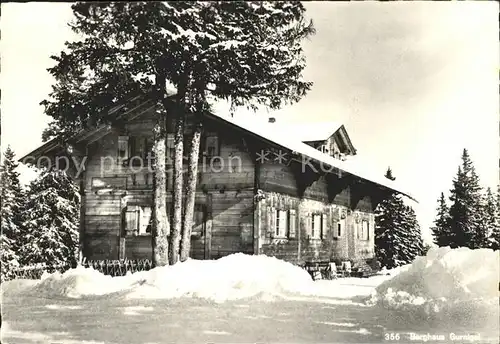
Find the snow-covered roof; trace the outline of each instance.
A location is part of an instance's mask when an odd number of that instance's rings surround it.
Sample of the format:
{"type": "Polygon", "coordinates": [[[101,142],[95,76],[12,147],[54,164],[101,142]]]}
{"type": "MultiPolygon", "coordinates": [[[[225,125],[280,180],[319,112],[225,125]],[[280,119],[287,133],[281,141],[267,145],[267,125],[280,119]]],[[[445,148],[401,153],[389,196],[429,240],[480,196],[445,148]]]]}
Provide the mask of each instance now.
{"type": "Polygon", "coordinates": [[[330,137],[341,128],[342,124],[337,122],[328,121],[326,122],[300,123],[287,123],[285,124],[277,122],[275,123],[270,123],[270,125],[274,125],[276,129],[298,139],[303,142],[318,141],[322,141],[326,140],[330,137]]]}
{"type": "Polygon", "coordinates": [[[278,145],[316,161],[327,165],[385,187],[402,194],[416,201],[416,200],[410,193],[406,191],[395,181],[391,181],[384,176],[373,173],[373,169],[364,166],[359,158],[350,160],[339,160],[312,147],[303,142],[301,137],[291,136],[287,132],[278,130],[274,123],[267,123],[267,118],[261,118],[264,116],[240,116],[236,115],[232,116],[219,113],[211,113],[215,116],[278,145]]]}
{"type": "MultiPolygon", "coordinates": [[[[375,174],[372,168],[366,166],[359,158],[355,159],[341,160],[337,159],[314,148],[304,143],[307,134],[303,133],[297,133],[300,128],[311,128],[316,125],[321,124],[301,124],[295,127],[294,131],[280,130],[280,126],[275,123],[269,123],[268,117],[256,115],[240,115],[236,114],[231,116],[229,112],[212,109],[211,114],[218,118],[226,121],[273,143],[326,165],[343,171],[392,190],[405,195],[415,201],[417,200],[396,182],[386,178],[381,174],[375,174]]],[[[35,155],[54,148],[60,145],[57,139],[53,139],[22,158],[18,160],[24,162],[25,158],[31,155],[35,155]]],[[[102,125],[91,131],[100,133],[109,131],[112,128],[108,125],[102,125]]],[[[89,130],[76,134],[74,139],[89,135],[89,130]]],[[[328,130],[322,130],[321,135],[328,131],[332,133],[327,138],[332,134],[336,132],[336,129],[331,131],[329,126],[328,130]]],[[[147,99],[141,106],[152,101],[147,99]]],[[[285,127],[288,125],[283,123],[282,126],[285,127]]]]}

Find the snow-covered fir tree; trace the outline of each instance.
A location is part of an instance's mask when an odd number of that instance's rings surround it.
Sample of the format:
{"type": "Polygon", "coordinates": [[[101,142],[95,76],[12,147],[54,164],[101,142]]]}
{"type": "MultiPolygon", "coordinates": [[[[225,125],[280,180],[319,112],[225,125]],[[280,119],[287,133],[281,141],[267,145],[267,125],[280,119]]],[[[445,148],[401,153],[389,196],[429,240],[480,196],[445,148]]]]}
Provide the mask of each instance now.
{"type": "Polygon", "coordinates": [[[500,194],[494,195],[491,188],[487,188],[485,198],[484,213],[484,219],[485,225],[488,230],[488,242],[487,247],[496,250],[500,249],[500,215],[499,200],[500,194]]]}
{"type": "Polygon", "coordinates": [[[403,217],[402,232],[406,234],[402,236],[404,250],[400,253],[401,259],[405,260],[405,264],[411,262],[418,256],[423,255],[424,251],[424,245],[422,237],[421,229],[417,219],[416,214],[413,208],[407,205],[404,210],[405,210],[403,217]]]}
{"type": "Polygon", "coordinates": [[[434,243],[441,247],[442,246],[450,246],[453,240],[453,234],[450,229],[449,222],[450,222],[449,215],[449,206],[447,205],[444,193],[441,193],[440,197],[438,201],[437,214],[436,218],[434,222],[435,226],[431,228],[434,241],[434,243]]]}
{"type": "Polygon", "coordinates": [[[9,278],[13,268],[19,265],[19,249],[23,244],[22,216],[23,198],[23,191],[19,179],[19,174],[17,171],[18,164],[16,161],[14,152],[9,145],[4,154],[4,158],[0,172],[0,198],[1,220],[1,275],[2,279],[9,278]]]}
{"type": "MultiPolygon", "coordinates": [[[[390,268],[406,264],[411,262],[418,256],[423,254],[423,243],[420,228],[414,211],[411,207],[406,205],[400,195],[394,195],[380,203],[376,210],[375,223],[375,250],[376,256],[381,265],[390,268]]],[[[386,174],[387,178],[394,180],[392,173],[389,169],[386,174]]]]}
{"type": "Polygon", "coordinates": [[[38,178],[31,182],[28,190],[27,201],[28,210],[24,225],[27,230],[27,243],[24,248],[24,264],[45,263],[48,267],[60,264],[76,264],[78,258],[79,226],[79,207],[80,197],[77,187],[64,171],[44,169],[38,178]]]}
{"type": "Polygon", "coordinates": [[[453,234],[453,239],[450,243],[450,247],[460,247],[479,248],[487,246],[487,230],[484,226],[484,217],[482,195],[479,179],[468,153],[465,148],[462,155],[462,163],[453,182],[453,186],[450,197],[451,204],[449,213],[450,217],[449,222],[450,229],[453,234]]]}

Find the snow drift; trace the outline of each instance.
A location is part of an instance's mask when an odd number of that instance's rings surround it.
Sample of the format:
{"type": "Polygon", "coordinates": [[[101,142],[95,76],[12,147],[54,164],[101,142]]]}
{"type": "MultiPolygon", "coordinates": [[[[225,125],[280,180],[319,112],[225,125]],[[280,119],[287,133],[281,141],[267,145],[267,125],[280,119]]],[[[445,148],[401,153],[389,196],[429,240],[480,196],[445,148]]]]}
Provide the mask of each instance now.
{"type": "Polygon", "coordinates": [[[131,274],[121,277],[113,277],[104,275],[94,269],[79,267],[68,271],[63,274],[57,273],[44,275],[40,281],[16,281],[7,282],[3,291],[6,296],[13,293],[20,293],[27,295],[76,298],[117,294],[125,298],[154,299],[188,297],[203,298],[219,302],[257,296],[265,298],[283,295],[289,293],[307,293],[311,288],[313,282],[309,274],[302,269],[294,265],[275,258],[262,255],[256,256],[238,253],[215,260],[207,261],[191,260],[171,266],[159,267],[148,271],[131,274]]]}
{"type": "Polygon", "coordinates": [[[487,249],[479,249],[473,250],[466,248],[451,249],[448,247],[432,248],[425,257],[419,257],[410,265],[401,270],[395,276],[379,285],[368,302],[403,315],[405,321],[440,320],[471,324],[472,319],[476,322],[483,322],[489,319],[496,319],[498,313],[499,261],[498,252],[487,249]]]}
{"type": "Polygon", "coordinates": [[[216,301],[232,300],[260,295],[268,296],[299,292],[309,289],[313,281],[308,273],[294,265],[275,258],[262,255],[255,256],[238,253],[211,261],[192,260],[172,266],[158,268],[146,273],[135,274],[140,280],[140,286],[135,289],[127,296],[133,298],[171,298],[187,296],[210,299],[216,301]]]}

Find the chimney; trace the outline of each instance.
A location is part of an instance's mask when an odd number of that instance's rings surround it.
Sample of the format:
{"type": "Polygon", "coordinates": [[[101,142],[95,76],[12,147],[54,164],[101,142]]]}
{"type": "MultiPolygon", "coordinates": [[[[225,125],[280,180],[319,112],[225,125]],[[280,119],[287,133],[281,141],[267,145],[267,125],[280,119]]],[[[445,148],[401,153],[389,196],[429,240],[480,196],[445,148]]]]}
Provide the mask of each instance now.
{"type": "Polygon", "coordinates": [[[268,122],[271,123],[275,123],[276,119],[273,117],[269,117],[268,122]]]}

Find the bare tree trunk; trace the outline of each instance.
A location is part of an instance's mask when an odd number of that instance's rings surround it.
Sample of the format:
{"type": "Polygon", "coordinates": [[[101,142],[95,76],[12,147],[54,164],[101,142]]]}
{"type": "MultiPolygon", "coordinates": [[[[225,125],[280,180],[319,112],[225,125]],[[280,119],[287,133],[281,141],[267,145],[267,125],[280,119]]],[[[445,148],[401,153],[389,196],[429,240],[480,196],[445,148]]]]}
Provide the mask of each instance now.
{"type": "Polygon", "coordinates": [[[178,262],[179,256],[179,252],[180,236],[182,224],[182,202],[183,180],[183,149],[184,127],[184,107],[179,105],[176,115],[174,138],[175,150],[173,172],[173,219],[170,246],[169,261],[171,266],[172,265],[178,262]]]}
{"type": "Polygon", "coordinates": [[[197,178],[200,145],[202,128],[202,124],[198,114],[194,115],[196,121],[191,143],[189,158],[188,173],[186,187],[186,192],[185,209],[182,230],[182,235],[180,247],[180,258],[181,262],[187,260],[189,256],[191,240],[191,234],[192,230],[195,201],[197,178]]]}
{"type": "Polygon", "coordinates": [[[170,226],[166,201],[166,142],[165,119],[163,115],[154,128],[154,143],[153,150],[155,158],[154,201],[152,232],[153,244],[153,266],[164,266],[168,264],[168,236],[170,233],[170,226]]]}

